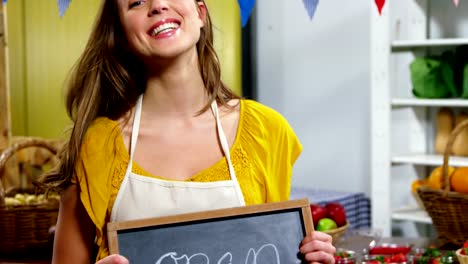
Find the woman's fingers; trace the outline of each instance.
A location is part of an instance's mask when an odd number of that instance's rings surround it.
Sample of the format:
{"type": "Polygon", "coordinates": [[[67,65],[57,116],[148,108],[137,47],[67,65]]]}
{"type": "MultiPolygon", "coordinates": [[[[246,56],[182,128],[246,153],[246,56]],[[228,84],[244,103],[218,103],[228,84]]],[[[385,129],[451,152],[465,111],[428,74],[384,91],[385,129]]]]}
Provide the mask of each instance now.
{"type": "Polygon", "coordinates": [[[95,263],[98,264],[129,264],[129,261],[124,257],[120,255],[115,254],[106,257],[102,259],[95,263]]]}
{"type": "Polygon", "coordinates": [[[320,232],[313,232],[313,233],[305,237],[301,244],[300,248],[300,252],[304,255],[304,259],[311,263],[321,263],[334,264],[334,254],[336,250],[332,243],[332,238],[330,235],[320,232]]]}

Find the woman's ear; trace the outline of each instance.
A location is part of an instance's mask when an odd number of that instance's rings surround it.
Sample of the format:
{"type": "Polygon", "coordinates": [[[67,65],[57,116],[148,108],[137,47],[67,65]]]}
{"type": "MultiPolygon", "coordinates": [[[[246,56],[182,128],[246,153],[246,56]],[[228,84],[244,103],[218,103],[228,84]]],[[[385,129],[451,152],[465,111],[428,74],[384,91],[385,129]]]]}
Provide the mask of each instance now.
{"type": "Polygon", "coordinates": [[[203,27],[206,23],[207,10],[206,5],[204,2],[205,1],[196,1],[196,3],[198,6],[198,14],[199,18],[201,21],[202,22],[202,26],[200,27],[203,27]]]}

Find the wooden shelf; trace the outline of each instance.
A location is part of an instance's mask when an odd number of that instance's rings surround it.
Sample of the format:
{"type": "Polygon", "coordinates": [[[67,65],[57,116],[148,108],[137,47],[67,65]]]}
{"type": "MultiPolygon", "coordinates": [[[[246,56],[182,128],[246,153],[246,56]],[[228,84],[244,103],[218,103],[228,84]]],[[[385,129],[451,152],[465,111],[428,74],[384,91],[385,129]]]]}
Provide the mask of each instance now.
{"type": "Polygon", "coordinates": [[[464,45],[468,45],[468,38],[449,38],[445,39],[434,39],[412,40],[398,40],[392,41],[391,46],[392,50],[410,49],[419,48],[434,47],[453,46],[464,45]]]}
{"type": "MultiPolygon", "coordinates": [[[[391,160],[393,164],[407,164],[427,166],[441,166],[443,162],[443,156],[435,154],[418,154],[414,154],[400,155],[393,156],[391,160]]],[[[468,157],[452,156],[449,159],[449,165],[457,167],[464,166],[468,166],[468,157]]]]}
{"type": "Polygon", "coordinates": [[[454,99],[429,99],[407,98],[393,98],[391,101],[392,106],[397,107],[413,107],[417,106],[426,107],[468,107],[468,99],[462,99],[458,98],[454,99]]]}
{"type": "Polygon", "coordinates": [[[428,224],[432,224],[432,220],[425,210],[422,209],[416,206],[409,206],[401,208],[400,208],[393,211],[392,216],[392,220],[410,221],[428,224]]]}

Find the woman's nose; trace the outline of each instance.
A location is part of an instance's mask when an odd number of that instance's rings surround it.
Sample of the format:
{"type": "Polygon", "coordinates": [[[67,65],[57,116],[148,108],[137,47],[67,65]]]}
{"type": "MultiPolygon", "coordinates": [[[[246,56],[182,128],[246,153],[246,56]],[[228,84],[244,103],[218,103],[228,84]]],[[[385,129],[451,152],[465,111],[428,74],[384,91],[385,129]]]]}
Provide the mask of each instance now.
{"type": "Polygon", "coordinates": [[[151,3],[149,13],[150,17],[152,15],[160,14],[168,10],[169,9],[167,3],[167,1],[163,0],[152,0],[151,3]]]}

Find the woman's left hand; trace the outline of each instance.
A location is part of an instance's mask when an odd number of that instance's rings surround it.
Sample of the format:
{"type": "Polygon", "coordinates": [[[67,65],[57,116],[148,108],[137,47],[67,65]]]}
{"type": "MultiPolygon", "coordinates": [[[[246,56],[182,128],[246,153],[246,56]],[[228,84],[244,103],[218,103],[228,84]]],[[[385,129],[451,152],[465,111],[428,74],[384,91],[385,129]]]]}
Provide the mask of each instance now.
{"type": "Polygon", "coordinates": [[[322,232],[314,231],[305,237],[302,242],[300,247],[300,251],[303,255],[305,260],[309,263],[321,263],[334,264],[334,254],[336,250],[332,243],[332,237],[329,235],[322,232]]]}

